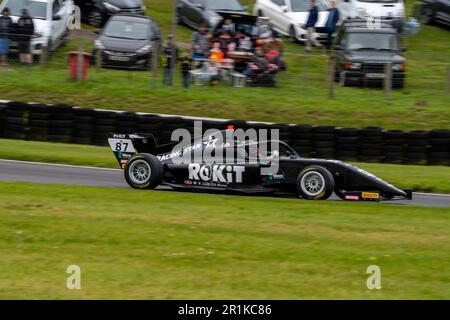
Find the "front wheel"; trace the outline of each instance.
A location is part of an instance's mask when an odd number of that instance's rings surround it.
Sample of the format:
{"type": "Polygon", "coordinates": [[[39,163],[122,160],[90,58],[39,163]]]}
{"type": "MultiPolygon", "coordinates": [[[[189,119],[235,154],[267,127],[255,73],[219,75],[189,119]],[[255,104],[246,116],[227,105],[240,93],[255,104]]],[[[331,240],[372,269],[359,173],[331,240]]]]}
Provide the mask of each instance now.
{"type": "Polygon", "coordinates": [[[125,167],[125,171],[124,172],[126,181],[132,188],[139,189],[153,189],[157,187],[161,182],[163,173],[163,168],[161,162],[154,156],[150,154],[137,154],[130,159],[125,167]]]}
{"type": "Polygon", "coordinates": [[[301,197],[308,200],[325,200],[329,198],[332,194],[334,190],[335,184],[334,179],[332,175],[328,170],[323,167],[319,166],[310,166],[301,171],[297,179],[297,189],[301,197]]]}

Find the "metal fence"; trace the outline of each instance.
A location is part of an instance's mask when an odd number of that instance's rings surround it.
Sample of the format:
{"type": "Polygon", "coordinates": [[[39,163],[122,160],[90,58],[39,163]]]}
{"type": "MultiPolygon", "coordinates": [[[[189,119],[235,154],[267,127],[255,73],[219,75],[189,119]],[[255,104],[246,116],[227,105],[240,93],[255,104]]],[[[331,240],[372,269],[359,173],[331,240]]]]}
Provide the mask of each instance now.
{"type": "MultiPolygon", "coordinates": [[[[267,70],[246,79],[242,74],[247,62],[244,62],[235,70],[228,65],[219,67],[219,83],[213,83],[219,87],[267,87],[267,94],[277,94],[281,90],[293,96],[326,98],[330,100],[347,99],[348,87],[375,88],[369,93],[363,90],[352,92],[353,103],[363,102],[367,95],[375,97],[382,103],[391,104],[395,99],[395,93],[400,92],[403,87],[407,90],[412,89],[421,100],[427,100],[428,96],[420,97],[420,87],[415,80],[420,79],[424,89],[429,82],[434,88],[433,97],[448,97],[450,90],[450,63],[428,60],[426,65],[434,73],[427,75],[415,70],[417,66],[423,69],[424,66],[408,65],[403,83],[403,76],[395,69],[400,66],[378,63],[364,63],[352,66],[335,60],[333,52],[323,50],[310,53],[299,50],[295,52],[285,52],[281,59],[287,62],[287,72],[283,67],[273,70],[267,70]]],[[[154,49],[136,58],[123,53],[98,50],[92,53],[85,45],[72,44],[72,48],[60,48],[57,54],[47,54],[48,48],[41,47],[42,53],[31,69],[21,68],[19,57],[15,54],[9,55],[9,67],[0,69],[0,82],[8,83],[11,79],[29,78],[34,76],[33,70],[42,70],[52,75],[52,81],[69,87],[68,78],[80,82],[93,80],[96,86],[113,84],[116,79],[128,79],[131,91],[138,84],[148,86],[149,91],[161,89],[169,85],[172,90],[184,90],[179,63],[175,70],[166,67],[159,45],[155,45],[154,49]],[[107,82],[101,83],[97,80],[111,69],[119,69],[107,82]],[[164,82],[164,76],[169,77],[169,81],[164,82]],[[71,56],[69,56],[70,49],[74,49],[71,56]],[[60,70],[68,70],[61,74],[60,70]]],[[[210,84],[207,71],[201,72],[201,67],[208,64],[207,60],[194,60],[190,78],[191,90],[202,90],[210,84]]]]}

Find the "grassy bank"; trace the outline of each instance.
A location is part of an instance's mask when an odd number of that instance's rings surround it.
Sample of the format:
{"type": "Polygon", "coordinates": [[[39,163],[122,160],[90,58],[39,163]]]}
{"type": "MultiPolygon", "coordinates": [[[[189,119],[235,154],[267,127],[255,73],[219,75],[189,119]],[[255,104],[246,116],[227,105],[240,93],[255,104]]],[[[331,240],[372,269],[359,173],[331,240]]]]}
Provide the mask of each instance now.
{"type": "MultiPolygon", "coordinates": [[[[425,26],[422,32],[407,39],[409,51],[405,53],[408,60],[407,88],[393,93],[391,105],[387,105],[384,90],[335,87],[335,99],[327,99],[328,90],[325,79],[326,55],[318,51],[308,57],[304,56],[303,45],[286,43],[285,58],[289,66],[288,71],[278,75],[278,88],[232,88],[227,84],[220,84],[217,88],[201,87],[196,86],[187,91],[181,89],[180,73],[176,73],[176,86],[170,89],[162,87],[161,70],[154,81],[150,72],[140,72],[113,70],[90,71],[90,80],[82,85],[67,80],[67,51],[78,49],[81,44],[86,51],[91,51],[92,41],[75,39],[54,54],[49,65],[44,69],[38,66],[27,69],[14,64],[11,71],[2,73],[0,77],[0,98],[6,99],[68,104],[136,111],[280,122],[323,124],[358,127],[376,125],[391,129],[416,129],[449,128],[450,111],[448,107],[448,96],[444,95],[446,85],[445,78],[449,64],[450,46],[448,40],[448,32],[437,27],[425,26]]],[[[165,35],[171,32],[172,6],[171,1],[156,0],[147,2],[147,14],[155,18],[161,26],[165,35]]],[[[187,43],[193,30],[178,25],[176,32],[178,41],[187,43]]],[[[243,1],[251,8],[254,1],[243,1]]]]}
{"type": "MultiPolygon", "coordinates": [[[[108,147],[85,146],[79,145],[50,143],[0,139],[0,159],[7,159],[31,161],[92,166],[100,167],[117,168],[117,163],[112,153],[108,147]]],[[[407,189],[412,189],[416,191],[450,193],[450,167],[428,166],[411,166],[401,165],[356,163],[357,165],[402,188],[407,189]]]]}
{"type": "Polygon", "coordinates": [[[448,283],[450,231],[447,209],[404,207],[388,205],[307,202],[303,201],[186,194],[124,190],[0,183],[0,274],[0,298],[5,299],[19,298],[67,299],[305,299],[449,299],[448,283]],[[69,265],[78,265],[81,269],[81,290],[66,290],[66,270],[69,265]],[[370,265],[379,265],[382,277],[382,290],[368,290],[366,269],[370,265]]]}

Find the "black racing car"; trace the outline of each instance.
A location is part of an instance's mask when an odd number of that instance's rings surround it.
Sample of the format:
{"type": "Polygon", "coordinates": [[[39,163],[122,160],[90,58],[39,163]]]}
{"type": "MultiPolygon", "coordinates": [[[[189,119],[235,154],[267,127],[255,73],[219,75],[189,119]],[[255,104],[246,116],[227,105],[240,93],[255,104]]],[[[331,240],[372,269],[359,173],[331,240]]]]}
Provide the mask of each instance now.
{"type": "MultiPolygon", "coordinates": [[[[229,143],[230,139],[217,139],[218,134],[196,140],[191,144],[178,145],[179,142],[158,146],[152,134],[112,134],[109,139],[109,143],[125,175],[125,179],[130,186],[137,189],[152,189],[162,185],[169,186],[176,189],[215,192],[225,192],[247,194],[278,194],[298,196],[311,200],[321,200],[328,199],[334,191],[342,200],[363,201],[374,201],[398,199],[412,199],[412,192],[402,190],[355,166],[337,160],[312,159],[302,158],[288,145],[280,141],[269,141],[255,142],[235,139],[233,143],[229,143]],[[225,161],[224,155],[233,154],[233,161],[225,161]],[[278,145],[276,149],[271,147],[278,145]]],[[[225,137],[228,132],[216,131],[225,137]]]]}

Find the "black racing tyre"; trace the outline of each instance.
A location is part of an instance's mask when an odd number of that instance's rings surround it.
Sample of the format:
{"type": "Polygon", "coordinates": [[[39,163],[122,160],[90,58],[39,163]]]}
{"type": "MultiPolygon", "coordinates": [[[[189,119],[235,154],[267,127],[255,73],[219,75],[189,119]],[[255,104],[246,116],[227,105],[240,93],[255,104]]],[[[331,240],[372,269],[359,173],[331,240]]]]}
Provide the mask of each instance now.
{"type": "Polygon", "coordinates": [[[335,142],[333,141],[317,141],[313,144],[318,148],[334,148],[335,146],[335,142]]]}
{"type": "Polygon", "coordinates": [[[163,174],[163,167],[161,163],[155,156],[150,154],[143,153],[141,154],[137,154],[130,159],[125,167],[124,172],[126,181],[132,188],[139,189],[153,189],[157,187],[161,182],[163,174]]]}
{"type": "Polygon", "coordinates": [[[331,173],[325,168],[320,166],[309,166],[302,170],[298,176],[296,183],[298,192],[302,198],[309,200],[325,200],[329,198],[332,194],[335,186],[335,182],[333,177],[331,173]]]}
{"type": "Polygon", "coordinates": [[[352,137],[352,138],[360,136],[359,135],[359,129],[353,128],[336,128],[335,132],[338,137],[352,137]]]}
{"type": "Polygon", "coordinates": [[[437,129],[435,130],[430,131],[430,136],[431,138],[446,139],[450,138],[450,130],[437,129]]]}
{"type": "Polygon", "coordinates": [[[390,146],[401,146],[405,144],[405,140],[403,139],[385,139],[384,142],[385,145],[390,146]]]}
{"type": "Polygon", "coordinates": [[[378,127],[365,127],[367,128],[360,129],[359,133],[361,137],[362,136],[381,136],[382,134],[382,129],[378,127]]]}
{"type": "Polygon", "coordinates": [[[336,141],[337,141],[338,144],[358,144],[359,140],[359,137],[354,137],[340,136],[342,137],[338,137],[336,141]]]}
{"type": "Polygon", "coordinates": [[[429,132],[427,131],[417,130],[413,130],[415,131],[410,131],[405,133],[407,139],[411,140],[418,139],[427,139],[429,136],[429,132]]]}

